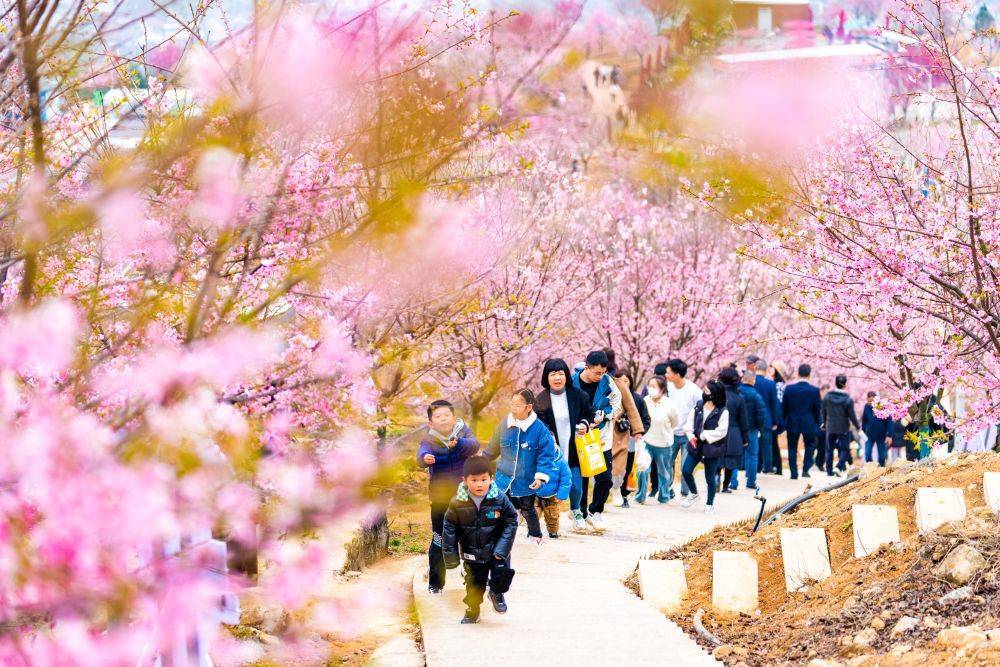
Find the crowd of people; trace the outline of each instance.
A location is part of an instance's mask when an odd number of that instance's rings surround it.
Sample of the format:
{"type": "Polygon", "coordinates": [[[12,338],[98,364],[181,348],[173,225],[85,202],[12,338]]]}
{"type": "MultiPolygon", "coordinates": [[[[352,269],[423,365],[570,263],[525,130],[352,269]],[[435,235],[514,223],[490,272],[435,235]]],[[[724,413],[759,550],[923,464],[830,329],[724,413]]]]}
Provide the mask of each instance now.
{"type": "Polygon", "coordinates": [[[417,452],[418,463],[428,469],[433,538],[429,549],[428,591],[436,595],[444,588],[447,569],[463,564],[466,589],[464,623],[477,623],[486,591],[496,613],[506,613],[505,595],[514,576],[510,555],[520,515],[526,525],[528,538],[540,544],[544,529],[552,540],[560,536],[560,505],[566,500],[574,532],[605,533],[604,511],[610,501],[624,508],[653,501],[668,504],[678,496],[684,509],[700,503],[705,513],[714,513],[716,495],[758,488],[758,475],[783,475],[782,438],[791,479],[800,477],[799,442],[802,446],[801,477],[822,473],[840,477],[858,452],[884,466],[906,445],[901,426],[874,413],[875,392],[869,392],[859,421],[844,375],[835,376],[833,390],[813,385],[809,364],[799,365],[795,380],[786,379],[786,366],[750,355],[743,366],[730,364],[700,386],[688,377],[689,365],[677,358],[656,365],[651,378],[639,389],[617,364],[612,349],[594,350],[572,370],[564,359],[548,359],[542,367],[539,392],[522,387],[511,396],[507,414],[488,443],[480,443],[447,400],[436,400],[427,408],[428,430],[417,452]],[[694,474],[702,466],[701,480],[694,474]]]}

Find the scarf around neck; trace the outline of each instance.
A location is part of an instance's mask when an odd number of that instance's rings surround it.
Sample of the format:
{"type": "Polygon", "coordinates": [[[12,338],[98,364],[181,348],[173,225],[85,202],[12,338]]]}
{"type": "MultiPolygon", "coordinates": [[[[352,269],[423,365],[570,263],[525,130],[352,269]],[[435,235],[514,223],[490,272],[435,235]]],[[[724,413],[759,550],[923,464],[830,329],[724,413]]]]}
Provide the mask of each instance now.
{"type": "MultiPolygon", "coordinates": [[[[461,482],[458,487],[456,498],[461,501],[470,501],[471,497],[470,493],[464,482],[461,482]]],[[[495,483],[496,482],[491,482],[489,489],[484,497],[487,499],[495,499],[499,497],[499,490],[495,483]]]]}

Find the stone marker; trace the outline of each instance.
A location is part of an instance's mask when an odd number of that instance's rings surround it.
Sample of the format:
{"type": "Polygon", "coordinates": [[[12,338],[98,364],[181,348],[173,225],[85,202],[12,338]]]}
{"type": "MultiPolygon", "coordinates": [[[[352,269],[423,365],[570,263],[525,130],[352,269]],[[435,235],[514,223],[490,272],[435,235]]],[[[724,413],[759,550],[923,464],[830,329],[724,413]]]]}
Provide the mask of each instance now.
{"type": "Polygon", "coordinates": [[[918,529],[921,534],[928,533],[947,523],[955,521],[963,521],[966,516],[966,510],[963,492],[961,488],[941,487],[923,487],[917,489],[915,508],[918,529]]]}
{"type": "Polygon", "coordinates": [[[824,580],[831,575],[830,557],[824,528],[781,529],[781,546],[785,577],[786,590],[790,592],[802,590],[813,582],[824,580]]]}
{"type": "Polygon", "coordinates": [[[983,489],[985,500],[988,507],[995,513],[1000,513],[1000,472],[984,472],[983,489]]]}
{"type": "Polygon", "coordinates": [[[687,592],[686,579],[682,560],[639,560],[639,584],[641,597],[659,609],[664,610],[674,610],[679,606],[683,597],[687,592]]]}
{"type": "Polygon", "coordinates": [[[729,551],[713,551],[712,604],[717,610],[749,613],[753,613],[758,607],[758,566],[756,561],[749,553],[729,551]]]}
{"type": "Polygon", "coordinates": [[[888,505],[871,505],[857,504],[852,506],[852,517],[854,537],[854,552],[855,558],[862,558],[876,551],[882,544],[896,543],[900,541],[898,514],[895,507],[888,505]]]}

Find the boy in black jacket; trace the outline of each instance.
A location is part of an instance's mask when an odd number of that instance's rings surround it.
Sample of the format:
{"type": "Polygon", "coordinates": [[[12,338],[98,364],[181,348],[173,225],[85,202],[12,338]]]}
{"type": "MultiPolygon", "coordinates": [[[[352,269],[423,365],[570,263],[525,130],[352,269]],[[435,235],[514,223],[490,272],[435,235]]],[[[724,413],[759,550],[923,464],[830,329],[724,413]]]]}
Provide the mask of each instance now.
{"type": "Polygon", "coordinates": [[[463,467],[463,480],[445,515],[443,533],[443,551],[446,566],[450,569],[462,562],[465,566],[466,595],[464,600],[467,607],[462,623],[478,623],[481,605],[488,582],[490,602],[498,613],[506,613],[507,607],[503,595],[508,591],[514,572],[509,566],[509,558],[517,527],[517,513],[511,501],[493,482],[491,464],[485,456],[473,456],[466,460],[463,467]]]}

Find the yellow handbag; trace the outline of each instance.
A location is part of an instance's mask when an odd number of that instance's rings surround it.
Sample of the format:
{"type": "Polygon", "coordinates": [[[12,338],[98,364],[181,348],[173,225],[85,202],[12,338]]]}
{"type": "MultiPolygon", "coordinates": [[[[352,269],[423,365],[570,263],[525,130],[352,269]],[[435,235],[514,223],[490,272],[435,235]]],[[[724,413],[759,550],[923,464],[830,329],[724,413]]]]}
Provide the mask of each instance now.
{"type": "Polygon", "coordinates": [[[580,467],[581,477],[592,477],[605,471],[607,467],[603,452],[603,445],[601,439],[601,432],[599,428],[594,428],[584,434],[577,434],[575,439],[580,467]]]}

